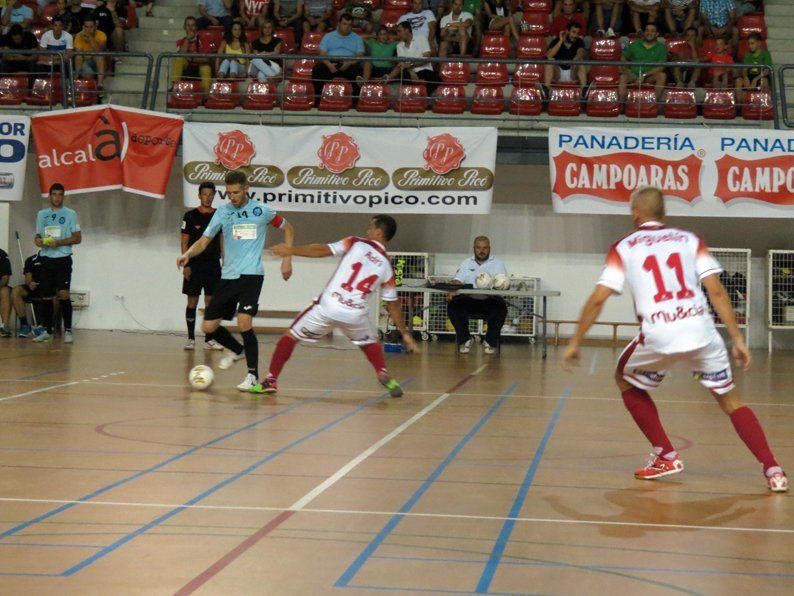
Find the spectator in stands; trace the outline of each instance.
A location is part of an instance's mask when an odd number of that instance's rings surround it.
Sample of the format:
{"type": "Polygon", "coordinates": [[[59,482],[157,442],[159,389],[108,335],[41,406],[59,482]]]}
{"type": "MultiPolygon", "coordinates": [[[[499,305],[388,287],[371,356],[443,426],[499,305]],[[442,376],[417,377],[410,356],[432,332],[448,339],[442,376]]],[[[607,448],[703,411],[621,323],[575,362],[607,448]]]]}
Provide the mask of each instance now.
{"type": "Polygon", "coordinates": [[[736,47],[738,43],[738,29],[736,26],[736,17],[735,6],[732,0],[700,0],[701,37],[709,37],[728,36],[732,43],[732,47],[736,47]]]}
{"type": "Polygon", "coordinates": [[[33,11],[29,6],[22,4],[22,0],[8,0],[7,5],[3,8],[0,20],[0,24],[3,28],[3,33],[8,33],[10,25],[18,24],[25,30],[29,28],[32,24],[34,15],[33,11]]]}
{"type": "MultiPolygon", "coordinates": [[[[10,50],[15,50],[24,51],[37,49],[37,41],[34,35],[30,32],[24,30],[20,24],[16,23],[9,28],[9,32],[4,36],[0,42],[0,47],[10,50]]],[[[0,68],[0,72],[5,74],[26,73],[30,72],[37,59],[37,55],[9,53],[3,56],[2,68],[0,68]]]]}
{"type": "MultiPolygon", "coordinates": [[[[701,41],[696,27],[688,27],[684,33],[686,42],[686,46],[682,46],[674,55],[670,57],[671,61],[680,62],[690,62],[694,63],[701,62],[700,54],[701,48],[701,41]]],[[[683,67],[677,66],[672,69],[676,88],[694,88],[698,83],[701,72],[700,68],[683,67]]]]}
{"type": "MultiPolygon", "coordinates": [[[[74,49],[78,52],[101,52],[106,50],[107,38],[105,34],[97,29],[97,24],[94,16],[90,14],[85,16],[82,30],[74,38],[74,49]]],[[[105,57],[88,56],[76,55],[75,60],[75,68],[79,76],[91,78],[96,75],[98,88],[102,89],[105,75],[105,57]]]]}
{"type": "Polygon", "coordinates": [[[333,78],[340,77],[354,82],[362,73],[362,66],[357,58],[364,55],[365,47],[362,38],[352,31],[352,16],[343,13],[339,18],[337,29],[325,35],[320,42],[319,53],[324,59],[319,60],[313,68],[313,76],[315,93],[319,98],[325,83],[333,78]]]}
{"type": "Polygon", "coordinates": [[[483,0],[463,0],[462,12],[471,14],[473,17],[473,25],[471,29],[471,37],[474,43],[474,54],[478,54],[479,45],[482,35],[483,7],[482,9],[483,0]]]}
{"type": "Polygon", "coordinates": [[[425,9],[423,0],[413,0],[411,11],[403,15],[398,19],[397,24],[408,22],[412,29],[414,37],[424,36],[427,39],[432,50],[437,52],[436,33],[437,21],[436,17],[431,10],[425,9]]]}
{"type": "Polygon", "coordinates": [[[667,60],[667,46],[658,39],[658,28],[656,24],[650,23],[645,26],[642,39],[634,40],[623,53],[622,60],[648,63],[652,63],[652,66],[641,65],[628,67],[624,67],[619,82],[619,91],[621,100],[625,100],[627,95],[627,85],[635,82],[639,85],[644,84],[651,84],[655,86],[657,102],[660,97],[666,82],[666,77],[664,64],[667,60]]]}
{"type": "Polygon", "coordinates": [[[279,37],[275,36],[275,25],[273,21],[267,18],[262,23],[259,30],[259,37],[251,43],[251,51],[266,57],[252,59],[250,64],[249,75],[260,81],[265,81],[279,76],[284,68],[281,60],[271,58],[270,56],[277,55],[282,52],[282,41],[279,37]]]}
{"type": "Polygon", "coordinates": [[[353,28],[361,30],[365,36],[371,35],[373,31],[372,14],[372,5],[371,0],[348,0],[343,11],[353,17],[353,28]]]}
{"type": "Polygon", "coordinates": [[[748,50],[745,54],[742,61],[743,63],[751,66],[743,70],[741,76],[737,77],[735,84],[737,95],[737,100],[741,99],[743,89],[756,89],[767,90],[770,86],[770,82],[771,70],[762,68],[760,66],[772,66],[772,60],[769,51],[763,48],[761,36],[757,33],[751,33],[748,38],[748,50]]]}
{"type": "Polygon", "coordinates": [[[197,20],[197,25],[199,30],[205,29],[211,26],[222,26],[226,29],[230,29],[232,22],[232,18],[231,11],[234,0],[199,0],[198,5],[198,9],[201,16],[197,20]]]}
{"type": "Polygon", "coordinates": [[[462,54],[466,54],[467,47],[472,34],[472,29],[474,18],[472,14],[467,12],[462,11],[463,5],[463,0],[452,0],[451,8],[451,12],[442,18],[440,24],[441,32],[440,30],[441,41],[439,52],[440,57],[445,57],[450,54],[450,50],[457,46],[458,53],[462,54]]]}
{"type": "MultiPolygon", "coordinates": [[[[399,78],[403,81],[408,80],[416,82],[421,81],[426,83],[428,95],[432,95],[440,80],[433,69],[432,62],[413,62],[405,61],[397,64],[389,75],[390,79],[399,78]]],[[[405,22],[398,24],[398,34],[401,40],[397,45],[396,51],[398,56],[404,58],[428,58],[432,56],[432,51],[426,38],[422,36],[414,36],[410,23],[405,22]]]]}
{"type": "Polygon", "coordinates": [[[651,23],[656,24],[658,18],[661,5],[661,0],[628,0],[632,23],[634,29],[638,35],[642,35],[644,30],[642,20],[644,15],[646,18],[646,24],[651,23]]]}
{"type": "MultiPolygon", "coordinates": [[[[582,14],[583,21],[586,23],[589,19],[590,7],[590,0],[572,0],[573,7],[573,11],[582,14]]],[[[552,19],[555,19],[565,12],[565,8],[566,0],[556,0],[552,12],[552,19]]],[[[582,34],[586,33],[587,29],[585,24],[582,29],[582,34]]],[[[567,23],[566,24],[559,30],[564,30],[567,23]]],[[[551,34],[556,37],[557,34],[551,34]]]]}
{"type": "Polygon", "coordinates": [[[375,38],[368,38],[365,43],[369,49],[370,55],[374,58],[383,58],[379,60],[368,61],[363,63],[363,76],[358,79],[359,84],[372,79],[381,79],[385,82],[389,80],[389,76],[394,66],[393,62],[387,59],[395,56],[397,44],[398,42],[391,39],[388,30],[384,27],[380,27],[375,38]]]}
{"type": "Polygon", "coordinates": [[[624,0],[595,0],[595,11],[597,31],[597,35],[601,37],[614,37],[617,33],[621,31],[622,25],[621,17],[623,10],[624,0]],[[609,20],[605,19],[605,11],[609,10],[609,20]]]}
{"type": "Polygon", "coordinates": [[[123,0],[100,0],[93,12],[93,15],[96,21],[98,30],[102,31],[108,40],[109,49],[117,51],[124,51],[125,45],[125,37],[123,24],[127,16],[126,2],[123,0]]]}
{"type": "MultiPolygon", "coordinates": [[[[732,64],[734,60],[729,50],[727,38],[720,36],[715,41],[715,50],[708,55],[707,61],[713,64],[732,64]]],[[[711,70],[711,83],[714,88],[726,88],[730,80],[730,69],[723,67],[713,67],[711,70]]]]}
{"type": "Polygon", "coordinates": [[[262,23],[267,19],[270,8],[270,0],[239,0],[237,9],[239,16],[242,20],[245,28],[261,30],[262,23]]]}
{"type": "Polygon", "coordinates": [[[275,0],[273,12],[277,25],[283,28],[292,28],[296,34],[296,41],[300,42],[300,34],[302,30],[301,25],[301,20],[303,13],[303,4],[302,0],[275,0]]]}
{"type": "Polygon", "coordinates": [[[500,31],[505,35],[514,39],[517,45],[519,41],[519,36],[517,23],[512,10],[510,0],[486,0],[484,4],[484,9],[487,21],[487,31],[500,31]]]}
{"type": "Polygon", "coordinates": [[[192,54],[208,53],[210,48],[204,48],[198,34],[196,18],[192,16],[187,16],[184,21],[185,36],[177,42],[179,57],[173,59],[171,81],[172,85],[184,76],[195,78],[200,77],[203,92],[207,94],[210,88],[212,75],[212,68],[208,57],[188,56],[192,54]]]}
{"type": "Polygon", "coordinates": [[[757,12],[763,13],[763,0],[734,0],[736,15],[737,19],[740,17],[750,13],[757,12]]]}
{"type": "Polygon", "coordinates": [[[67,12],[69,16],[68,31],[72,34],[73,38],[82,31],[84,21],[86,17],[91,11],[81,5],[81,0],[69,0],[67,12]]]}
{"type": "Polygon", "coordinates": [[[218,78],[233,77],[237,77],[244,76],[247,71],[247,60],[239,55],[251,53],[251,49],[246,37],[242,24],[239,20],[234,20],[230,28],[225,32],[223,40],[218,50],[219,57],[215,60],[215,68],[218,78]]]}
{"type": "Polygon", "coordinates": [[[587,31],[587,23],[583,12],[575,12],[576,6],[574,0],[562,0],[558,4],[561,8],[560,13],[553,19],[550,29],[550,36],[554,39],[551,41],[555,42],[561,38],[561,34],[566,33],[568,29],[568,25],[572,22],[579,24],[579,30],[582,35],[587,31]]]}
{"type": "MultiPolygon", "coordinates": [[[[55,15],[52,20],[51,29],[44,32],[39,42],[39,49],[63,53],[63,61],[70,59],[73,48],[73,38],[71,34],[64,30],[64,24],[61,16],[55,15]]],[[[42,72],[60,72],[61,68],[61,62],[54,54],[40,56],[36,66],[36,70],[42,72]]]]}
{"type": "Polygon", "coordinates": [[[571,66],[570,61],[582,61],[585,56],[585,46],[581,36],[582,28],[577,21],[571,20],[568,24],[566,29],[558,33],[558,38],[550,43],[547,55],[548,60],[560,61],[560,64],[546,64],[544,81],[547,93],[553,80],[564,81],[573,81],[575,76],[579,83],[581,92],[584,92],[587,81],[587,73],[584,65],[571,66]]]}
{"type": "Polygon", "coordinates": [[[673,35],[681,34],[694,25],[697,17],[698,0],[665,0],[664,9],[664,17],[666,26],[669,33],[673,35]]]}
{"type": "Polygon", "coordinates": [[[312,31],[319,32],[324,32],[330,23],[333,15],[333,0],[303,0],[303,8],[304,12],[303,27],[304,34],[312,31]]]}

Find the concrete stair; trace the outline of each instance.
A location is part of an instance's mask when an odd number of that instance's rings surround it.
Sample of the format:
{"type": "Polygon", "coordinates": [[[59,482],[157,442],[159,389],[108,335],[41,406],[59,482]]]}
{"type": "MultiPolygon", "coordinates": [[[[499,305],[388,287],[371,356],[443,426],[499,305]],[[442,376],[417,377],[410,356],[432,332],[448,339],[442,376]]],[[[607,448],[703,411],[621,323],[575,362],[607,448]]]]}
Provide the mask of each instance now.
{"type": "MultiPolygon", "coordinates": [[[[790,0],[765,0],[765,12],[768,35],[767,44],[775,66],[787,64],[794,64],[794,34],[794,2],[790,0]]],[[[786,98],[789,105],[784,107],[787,111],[789,120],[794,122],[794,71],[786,71],[786,98]]]]}

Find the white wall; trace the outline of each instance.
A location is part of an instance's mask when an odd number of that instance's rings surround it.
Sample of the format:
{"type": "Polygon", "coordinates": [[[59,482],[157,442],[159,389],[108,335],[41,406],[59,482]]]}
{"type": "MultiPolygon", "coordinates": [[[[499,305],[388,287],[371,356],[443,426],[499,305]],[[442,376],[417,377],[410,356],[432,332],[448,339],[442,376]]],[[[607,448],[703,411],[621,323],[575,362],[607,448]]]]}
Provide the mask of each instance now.
{"type": "MultiPolygon", "coordinates": [[[[497,166],[495,202],[490,216],[398,216],[399,232],[389,249],[436,253],[436,273],[451,273],[468,254],[473,237],[481,233],[491,237],[493,254],[503,259],[512,274],[541,277],[544,288],[562,290],[563,297],[549,301],[549,317],[555,319],[575,319],[597,276],[609,245],[631,229],[629,217],[553,214],[551,207],[547,166],[497,166]]],[[[142,329],[122,307],[126,307],[142,325],[154,330],[184,330],[184,299],[181,294],[181,278],[174,264],[179,252],[179,228],[183,209],[178,155],[170,181],[168,199],[160,201],[114,191],[66,198],[78,212],[83,230],[83,243],[76,247],[73,288],[91,291],[91,306],[77,315],[76,327],[103,329],[142,329]],[[113,297],[124,295],[124,306],[113,297]]],[[[765,345],[764,284],[765,251],[771,248],[794,248],[794,226],[789,220],[673,218],[669,222],[696,230],[711,246],[751,248],[755,256],[752,275],[755,304],[752,315],[754,345],[765,345]]],[[[266,257],[267,278],[260,305],[267,308],[300,310],[322,287],[335,262],[297,260],[293,279],[287,284],[279,279],[277,263],[266,257]]],[[[362,233],[368,219],[365,215],[286,213],[297,229],[298,242],[330,241],[349,234],[362,233]]],[[[10,205],[10,231],[19,230],[26,255],[32,253],[35,214],[45,203],[32,195],[38,187],[35,162],[30,158],[27,185],[31,199],[10,205]]],[[[630,297],[623,296],[609,302],[602,319],[630,321],[633,317],[630,297]]],[[[778,334],[780,343],[794,346],[794,333],[788,335],[778,334]]],[[[16,256],[12,260],[16,274],[22,269],[16,256]]],[[[270,242],[281,236],[277,231],[270,232],[270,242]]],[[[610,334],[605,327],[595,333],[610,334]]]]}

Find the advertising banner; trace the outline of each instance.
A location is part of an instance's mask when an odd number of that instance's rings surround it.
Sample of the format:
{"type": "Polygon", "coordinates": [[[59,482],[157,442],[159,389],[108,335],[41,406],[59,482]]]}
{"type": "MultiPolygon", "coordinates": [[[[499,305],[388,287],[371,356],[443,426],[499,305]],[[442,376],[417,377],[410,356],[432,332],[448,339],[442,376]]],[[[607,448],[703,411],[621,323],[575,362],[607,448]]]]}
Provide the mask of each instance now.
{"type": "Polygon", "coordinates": [[[203,182],[215,182],[220,199],[225,199],[224,178],[227,171],[240,168],[248,174],[250,196],[282,211],[386,213],[482,214],[490,212],[493,191],[497,129],[484,127],[384,128],[362,128],[327,126],[281,127],[187,122],[184,128],[183,159],[184,199],[186,206],[198,206],[198,186],[203,182]]]}
{"type": "Polygon", "coordinates": [[[30,118],[26,116],[19,116],[4,114],[0,116],[0,201],[20,201],[23,197],[27,158],[28,144],[30,125],[30,118]]]}

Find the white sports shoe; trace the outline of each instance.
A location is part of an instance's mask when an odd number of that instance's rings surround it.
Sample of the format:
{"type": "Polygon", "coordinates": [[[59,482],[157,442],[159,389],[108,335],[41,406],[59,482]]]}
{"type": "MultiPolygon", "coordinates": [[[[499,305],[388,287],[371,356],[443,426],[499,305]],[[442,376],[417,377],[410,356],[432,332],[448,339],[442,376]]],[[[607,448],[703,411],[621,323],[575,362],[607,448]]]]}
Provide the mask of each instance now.
{"type": "Polygon", "coordinates": [[[238,390],[244,392],[249,392],[252,387],[258,384],[258,381],[254,375],[250,373],[248,373],[242,383],[238,384],[237,387],[238,390]]]}
{"type": "Polygon", "coordinates": [[[766,473],[769,490],[773,492],[788,492],[788,480],[784,471],[779,467],[775,468],[770,468],[766,473]]]}
{"type": "Polygon", "coordinates": [[[205,340],[204,345],[204,349],[207,350],[212,350],[219,351],[224,349],[223,347],[214,340],[205,340]]]}
{"type": "Polygon", "coordinates": [[[485,354],[490,355],[494,354],[496,352],[496,348],[495,347],[490,345],[488,342],[483,340],[484,352],[485,354]]]}
{"type": "Polygon", "coordinates": [[[73,335],[71,331],[65,331],[64,334],[63,338],[63,342],[69,344],[73,343],[74,339],[73,340],[73,335]]]}
{"type": "Polygon", "coordinates": [[[245,358],[244,352],[238,355],[230,351],[226,351],[224,355],[221,359],[218,365],[220,369],[225,370],[230,368],[237,362],[245,358]]]}
{"type": "Polygon", "coordinates": [[[189,339],[185,344],[184,346],[184,350],[189,351],[193,351],[195,348],[195,340],[193,340],[189,339]]]}
{"type": "Polygon", "coordinates": [[[46,342],[47,341],[51,341],[53,337],[48,332],[44,331],[39,335],[35,337],[32,341],[38,343],[46,342]]]}
{"type": "Polygon", "coordinates": [[[460,354],[467,354],[470,352],[472,344],[473,344],[473,338],[471,338],[465,342],[464,343],[459,345],[458,350],[460,354]]]}

